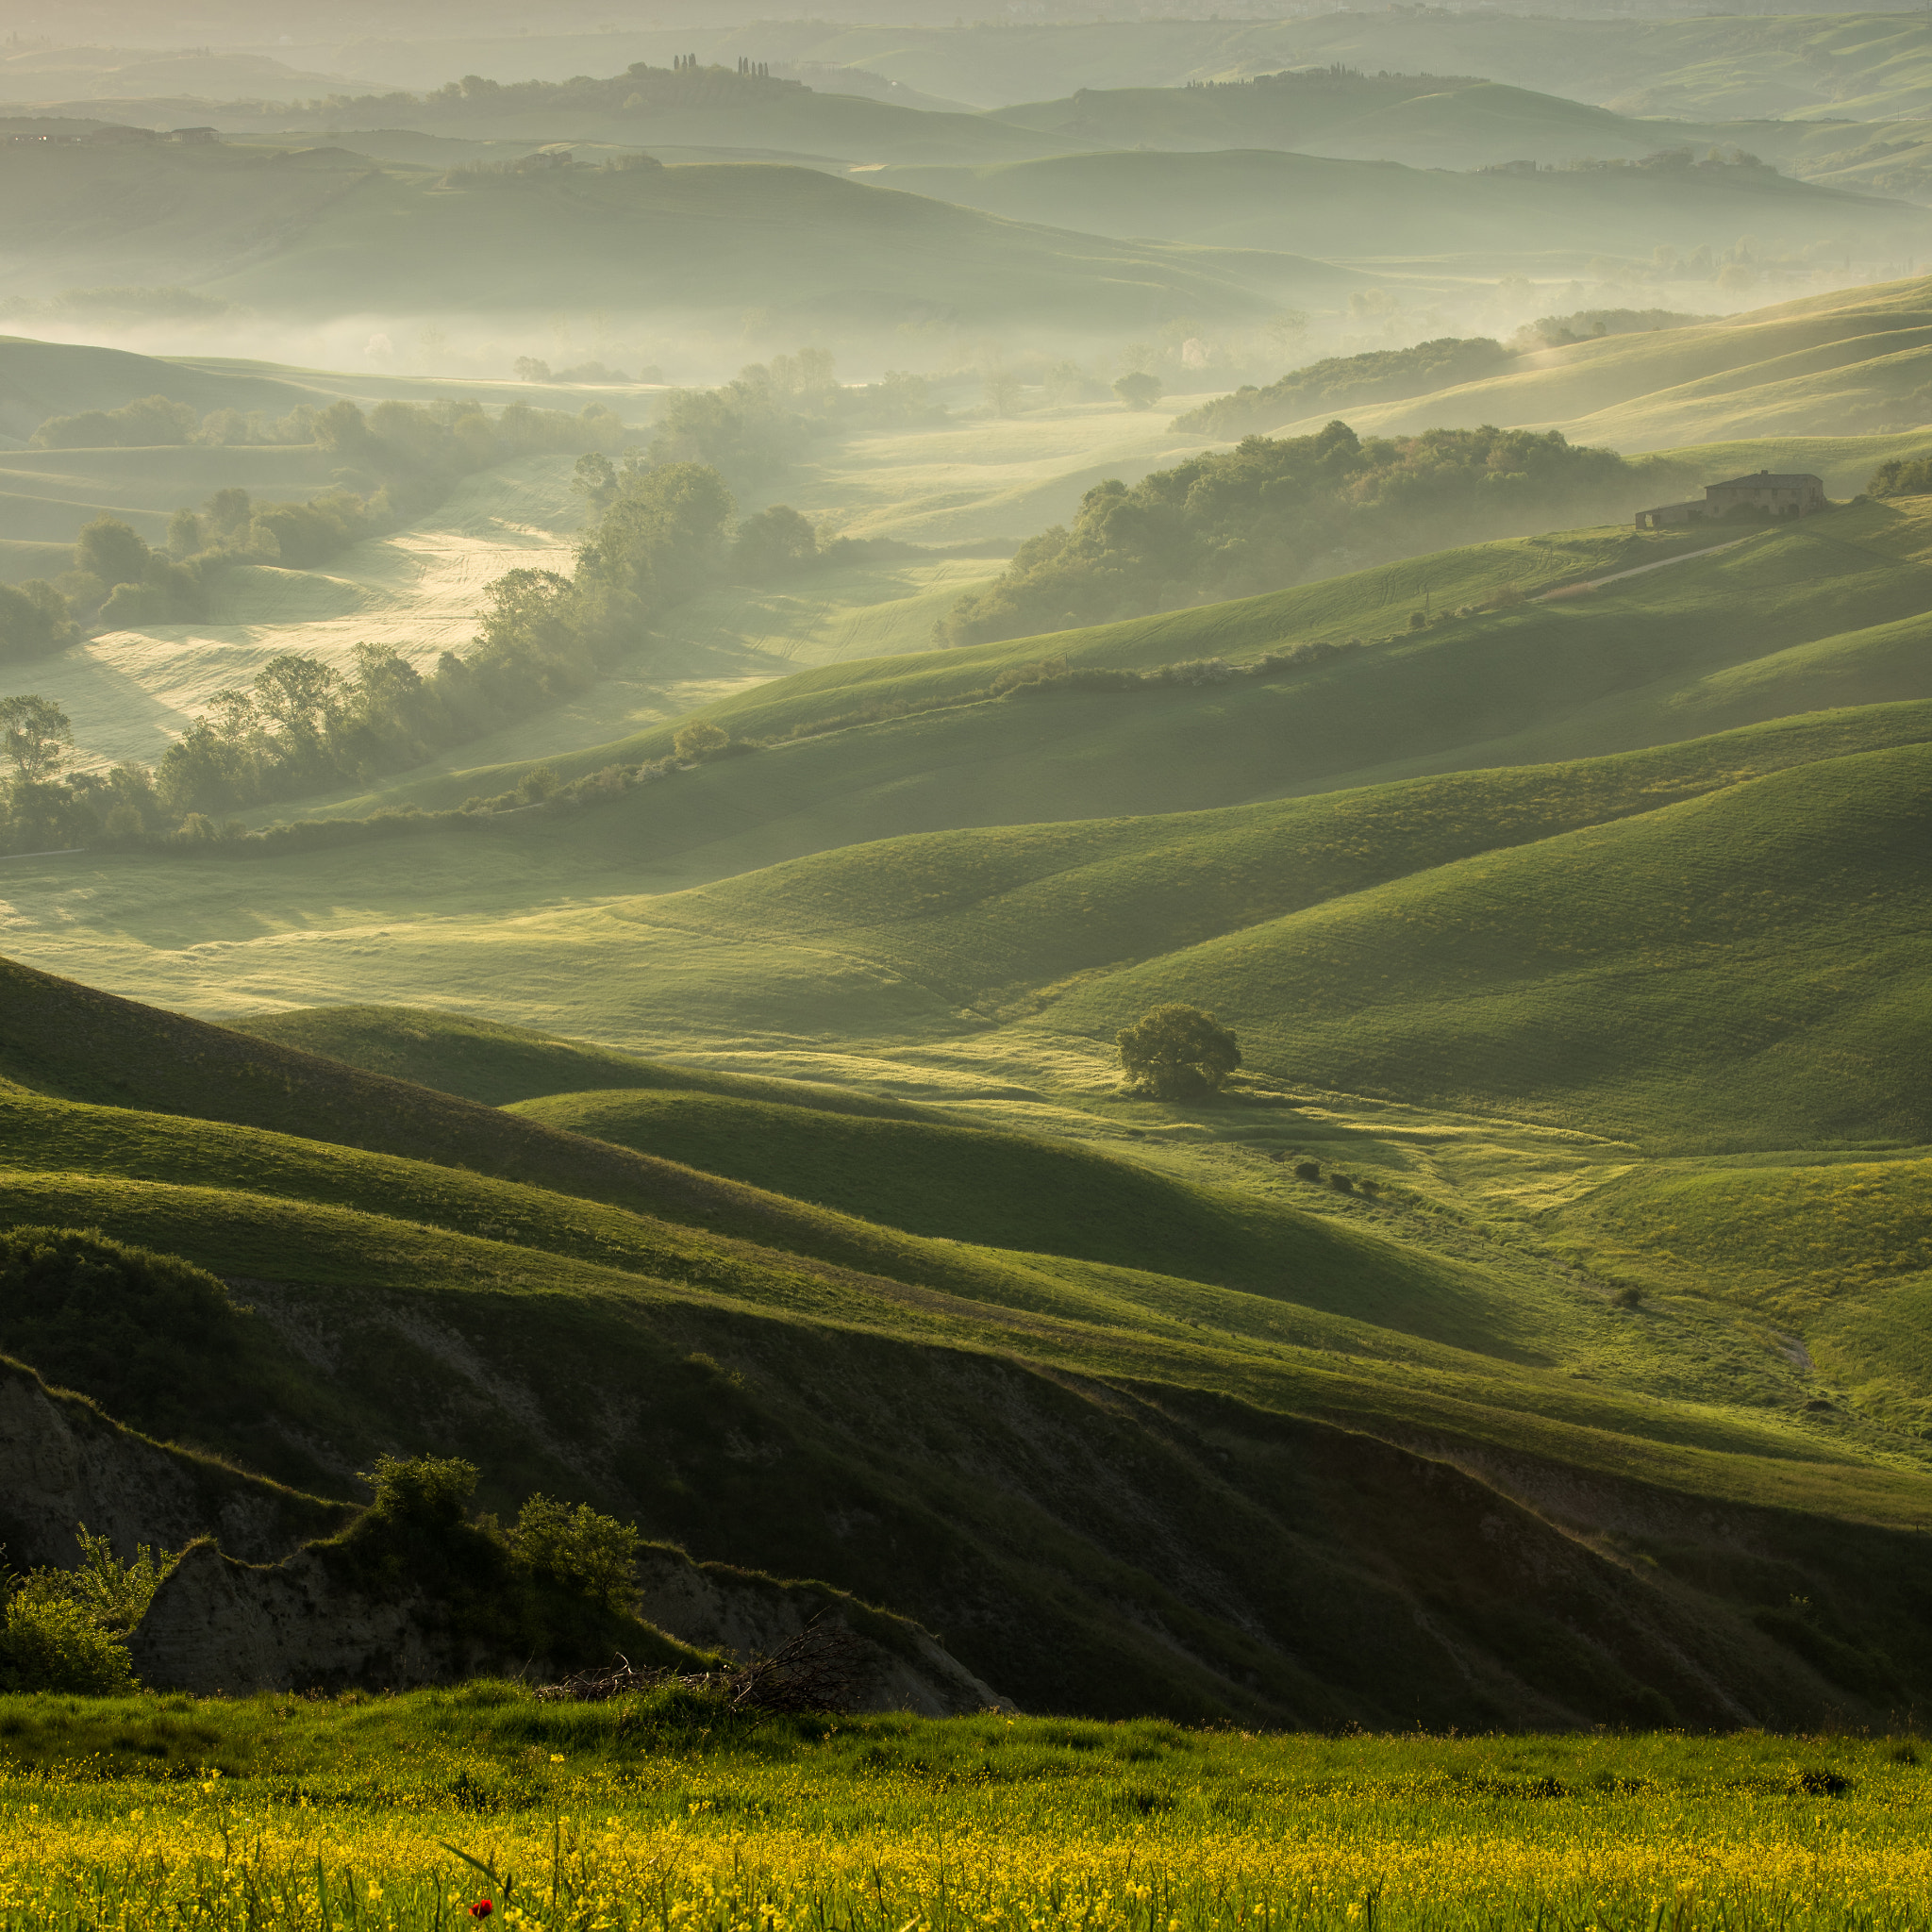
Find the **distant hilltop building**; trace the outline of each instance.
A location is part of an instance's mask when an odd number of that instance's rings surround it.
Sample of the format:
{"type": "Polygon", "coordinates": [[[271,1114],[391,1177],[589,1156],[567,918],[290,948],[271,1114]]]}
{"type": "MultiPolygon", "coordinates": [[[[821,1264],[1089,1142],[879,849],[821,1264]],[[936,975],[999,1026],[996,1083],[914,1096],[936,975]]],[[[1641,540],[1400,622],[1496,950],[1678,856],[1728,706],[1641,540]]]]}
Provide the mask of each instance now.
{"type": "Polygon", "coordinates": [[[1705,498],[1640,510],[1634,521],[1639,529],[1657,529],[1702,520],[1721,519],[1737,509],[1755,509],[1779,516],[1803,516],[1828,508],[1823,479],[1811,475],[1765,472],[1706,486],[1705,498]]]}

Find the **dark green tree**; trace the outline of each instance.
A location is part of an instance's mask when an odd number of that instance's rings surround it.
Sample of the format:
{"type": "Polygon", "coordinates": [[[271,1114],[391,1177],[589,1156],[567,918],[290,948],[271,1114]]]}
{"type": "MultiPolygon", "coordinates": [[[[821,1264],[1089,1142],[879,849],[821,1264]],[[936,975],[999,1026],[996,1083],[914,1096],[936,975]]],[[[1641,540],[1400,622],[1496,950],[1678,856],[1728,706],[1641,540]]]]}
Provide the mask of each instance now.
{"type": "Polygon", "coordinates": [[[1165,386],[1159,377],[1143,371],[1132,371],[1118,378],[1113,385],[1114,393],[1130,408],[1138,410],[1150,409],[1164,392],[1165,386]]]}
{"type": "Polygon", "coordinates": [[[1131,1086],[1162,1100],[1206,1099],[1220,1091],[1229,1074],[1243,1063],[1235,1035],[1208,1013],[1185,1004],[1166,1004],[1148,1010],[1138,1023],[1116,1035],[1122,1061],[1131,1086]]]}
{"type": "Polygon", "coordinates": [[[104,513],[82,527],[75,545],[75,568],[96,577],[110,589],[121,584],[142,583],[151,554],[147,544],[129,525],[104,513]]]}
{"type": "Polygon", "coordinates": [[[732,564],[735,575],[744,581],[761,582],[786,574],[812,561],[818,553],[815,528],[807,518],[787,505],[776,505],[741,522],[733,548],[732,564]]]}
{"type": "Polygon", "coordinates": [[[0,732],[4,732],[6,755],[15,767],[21,780],[34,785],[51,776],[64,760],[64,747],[71,747],[74,741],[70,720],[58,707],[37,695],[18,695],[0,700],[0,732]]]}
{"type": "Polygon", "coordinates": [[[76,641],[81,633],[59,591],[38,578],[19,586],[0,585],[0,664],[41,657],[76,641]]]}

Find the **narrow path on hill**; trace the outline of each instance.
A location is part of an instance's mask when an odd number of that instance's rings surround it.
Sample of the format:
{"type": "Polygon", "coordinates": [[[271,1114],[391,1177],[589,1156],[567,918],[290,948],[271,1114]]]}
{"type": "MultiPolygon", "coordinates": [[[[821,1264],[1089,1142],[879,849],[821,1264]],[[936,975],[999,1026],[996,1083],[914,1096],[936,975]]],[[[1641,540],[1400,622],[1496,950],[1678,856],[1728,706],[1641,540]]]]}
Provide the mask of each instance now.
{"type": "Polygon", "coordinates": [[[1538,595],[1533,601],[1542,601],[1562,596],[1675,565],[1737,546],[1760,532],[1753,531],[1740,538],[1611,574],[1597,578],[1557,587],[1538,595]]]}

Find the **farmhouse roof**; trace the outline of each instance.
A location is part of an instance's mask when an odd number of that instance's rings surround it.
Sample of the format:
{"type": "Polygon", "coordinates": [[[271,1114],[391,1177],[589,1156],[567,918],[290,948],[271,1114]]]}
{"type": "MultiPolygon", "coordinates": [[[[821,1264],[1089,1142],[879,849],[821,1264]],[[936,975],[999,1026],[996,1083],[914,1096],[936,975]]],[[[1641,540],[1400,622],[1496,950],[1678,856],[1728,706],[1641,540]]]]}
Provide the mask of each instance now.
{"type": "Polygon", "coordinates": [[[1784,486],[1792,487],[1809,484],[1822,484],[1822,478],[1807,474],[1759,472],[1707,486],[1709,489],[1784,486]]]}

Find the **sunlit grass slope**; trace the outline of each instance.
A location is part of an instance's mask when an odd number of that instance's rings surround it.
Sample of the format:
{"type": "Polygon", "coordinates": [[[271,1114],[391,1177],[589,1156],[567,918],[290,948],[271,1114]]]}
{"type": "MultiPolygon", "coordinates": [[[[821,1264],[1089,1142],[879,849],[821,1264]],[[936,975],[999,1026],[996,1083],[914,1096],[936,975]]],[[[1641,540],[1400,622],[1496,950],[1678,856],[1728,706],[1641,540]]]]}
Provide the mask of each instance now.
{"type": "MultiPolygon", "coordinates": [[[[405,1216],[496,1235],[521,1219],[508,1204],[517,1187],[542,1189],[883,1276],[1023,1307],[1063,1299],[1073,1291],[958,1242],[1018,1247],[1051,1225],[1051,1187],[1042,1178],[1003,1205],[992,1194],[1018,1186],[1015,1151],[993,1137],[958,1135],[979,1176],[960,1183],[943,1242],[899,1231],[889,1209],[908,1200],[901,1182],[841,1202],[786,1199],[786,1149],[804,1136],[840,1131],[827,1113],[917,1116],[914,1110],[826,1096],[791,1084],[690,1075],[771,1132],[775,1178],[746,1187],[727,1176],[758,1163],[736,1158],[704,1173],[702,1156],[716,1145],[702,1113],[689,1126],[694,1151],[669,1160],[633,1148],[643,1135],[586,1141],[536,1116],[507,1113],[285,1046],[161,1014],[6,966],[15,1016],[0,1071],[31,1091],[70,1093],[226,1123],[199,1128],[136,1114],[91,1115],[68,1136],[17,1113],[11,1136],[24,1167],[98,1166],[109,1174],[261,1191],[272,1170],[304,1174],[271,1191],[384,1211],[385,1185],[405,1216]],[[92,1045],[75,1054],[57,1037],[59,1015],[86,1013],[92,1045]],[[317,1158],[309,1139],[367,1150],[376,1166],[334,1153],[317,1158]],[[974,1238],[968,1197],[977,1189],[996,1225],[974,1238]],[[378,1183],[356,1177],[402,1158],[409,1174],[378,1183]],[[496,1198],[494,1208],[439,1207],[480,1189],[496,1198]],[[258,1145],[262,1130],[305,1136],[275,1152],[258,1145]],[[811,1111],[764,1097],[778,1094],[813,1102],[811,1111]]],[[[1213,1278],[1345,1315],[1478,1345],[1515,1324],[1486,1317],[1458,1329],[1428,1307],[1466,1293],[1465,1270],[1298,1213],[1152,1179],[1094,1155],[1067,1158],[1118,1217],[1134,1210],[1143,1250],[1138,1258],[1092,1214],[1047,1250],[1140,1268],[1213,1263],[1213,1278]]],[[[666,1074],[627,1056],[605,1056],[507,1030],[353,1011],[270,1029],[344,1039],[366,1059],[459,1062],[494,1083],[542,1068],[594,1067],[603,1079],[666,1074]]],[[[949,1131],[937,1125],[883,1141],[917,1169],[949,1131]]],[[[602,1262],[625,1241],[607,1235],[584,1243],[574,1226],[564,1250],[602,1262]]],[[[1511,1353],[1525,1344],[1514,1334],[1497,1344],[1511,1353]]]]}
{"type": "Polygon", "coordinates": [[[915,1106],[843,1088],[677,1066],[525,1028],[415,1008],[342,1006],[255,1016],[236,1022],[233,1030],[399,1080],[494,1107],[578,1092],[638,1090],[675,1091],[904,1121],[928,1118],[915,1106]]]}
{"type": "Polygon", "coordinates": [[[1591,258],[1607,252],[1648,254],[1661,242],[1689,252],[1717,237],[1749,232],[1764,246],[1801,247],[1827,240],[1909,256],[1932,240],[1932,217],[1925,210],[1816,187],[1762,168],[1473,174],[1399,165],[1400,142],[1358,160],[1264,150],[1241,141],[1220,152],[1094,152],[974,168],[898,168],[873,176],[876,182],[1004,215],[1096,233],[1306,253],[1330,258],[1478,255],[1491,261],[1534,256],[1540,274],[1553,274],[1569,249],[1579,272],[1591,258]]]}
{"type": "Polygon", "coordinates": [[[1271,1069],[1334,1086],[1530,1114],[1668,1150],[1932,1140],[1932,1116],[1916,1049],[1932,1022],[1932,942],[1924,936],[1924,851],[1932,836],[1932,746],[1914,744],[1802,766],[1627,820],[1453,865],[1124,971],[1070,993],[1044,1024],[1102,1036],[1161,999],[1183,997],[1220,1011],[1271,1069]]]}
{"type": "Polygon", "coordinates": [[[570,1092],[517,1104],[512,1110],[553,1126],[677,1160],[914,1233],[1089,1259],[1274,1294],[1284,1284],[1325,1274],[1333,1285],[1307,1291],[1324,1308],[1444,1341],[1509,1351],[1530,1345],[1529,1335],[1468,1284],[1417,1271],[1400,1292],[1367,1279],[1312,1235],[1306,1216],[1227,1191],[1209,1190],[1086,1150],[1023,1136],[914,1121],[862,1118],[707,1092],[570,1092]]]}
{"type": "Polygon", "coordinates": [[[1923,1435],[1932,1424],[1932,1352],[1926,1345],[1928,1311],[1932,1311],[1932,1160],[1908,1155],[1878,1162],[1843,1157],[1827,1162],[1797,1157],[1720,1164],[1671,1163],[1621,1176],[1555,1218],[1556,1228],[1592,1267],[1650,1289],[1714,1288],[1799,1336],[1821,1374],[1817,1405],[1835,1419],[1853,1406],[1923,1435]]]}
{"type": "MultiPolygon", "coordinates": [[[[1923,611],[1932,586],[1932,508],[1917,501],[1859,506],[1607,586],[1594,594],[1491,611],[1408,633],[1406,619],[1425,598],[1448,608],[1511,585],[1531,590],[1588,579],[1711,544],[1711,533],[1649,538],[1616,529],[1447,551],[1257,598],[1037,639],[822,668],[752,689],[701,712],[744,739],[844,727],[693,774],[628,800],[597,824],[647,821],[653,871],[693,862],[734,873],[784,857],[903,831],[1193,808],[1424,772],[1591,756],[1801,712],[1927,695],[1923,611]],[[864,723],[868,710],[925,707],[984,689],[1003,671],[1045,658],[1139,668],[1217,656],[1237,663],[1289,642],[1399,634],[1318,667],[1242,683],[993,701],[864,723]]],[[[559,773],[593,772],[613,756],[663,757],[675,730],[671,725],[556,764],[559,773]]],[[[405,792],[430,804],[503,787],[509,773],[462,774],[405,792]]]]}
{"type": "Polygon", "coordinates": [[[1927,414],[1920,393],[1932,379],[1932,284],[1917,278],[1794,301],[1675,329],[1609,337],[1528,353],[1503,375],[1394,404],[1368,405],[1347,412],[1358,431],[1412,432],[1427,426],[1471,426],[1484,423],[1560,426],[1572,439],[1629,451],[1778,436],[1831,436],[1919,422],[1927,414]]]}

